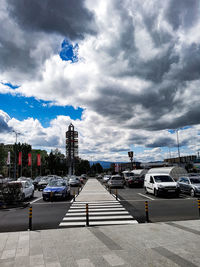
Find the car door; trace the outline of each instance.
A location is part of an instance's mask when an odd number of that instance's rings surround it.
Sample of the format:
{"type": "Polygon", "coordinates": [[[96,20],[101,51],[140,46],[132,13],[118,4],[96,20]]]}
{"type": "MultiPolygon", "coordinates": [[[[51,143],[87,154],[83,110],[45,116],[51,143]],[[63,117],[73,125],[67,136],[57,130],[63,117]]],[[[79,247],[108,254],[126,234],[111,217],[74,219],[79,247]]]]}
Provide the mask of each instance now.
{"type": "Polygon", "coordinates": [[[179,186],[181,191],[184,192],[185,188],[184,190],[184,178],[180,178],[178,182],[179,186]]]}
{"type": "Polygon", "coordinates": [[[185,190],[188,194],[190,192],[190,188],[191,188],[189,179],[187,178],[185,178],[185,190]]]}
{"type": "Polygon", "coordinates": [[[148,185],[147,183],[148,189],[148,191],[152,193],[154,193],[154,181],[153,176],[150,176],[150,179],[148,179],[148,185]]]}
{"type": "Polygon", "coordinates": [[[28,182],[26,181],[23,185],[24,187],[23,192],[24,190],[25,198],[29,197],[29,193],[28,182]]]}

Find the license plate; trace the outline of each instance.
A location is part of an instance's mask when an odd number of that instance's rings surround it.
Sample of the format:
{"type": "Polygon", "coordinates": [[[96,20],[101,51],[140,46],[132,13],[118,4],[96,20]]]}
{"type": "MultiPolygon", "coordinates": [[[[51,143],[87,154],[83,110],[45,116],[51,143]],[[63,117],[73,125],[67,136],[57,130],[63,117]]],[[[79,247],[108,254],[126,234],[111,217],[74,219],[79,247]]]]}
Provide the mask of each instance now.
{"type": "Polygon", "coordinates": [[[175,190],[168,190],[168,192],[175,192],[175,190]]]}
{"type": "Polygon", "coordinates": [[[56,194],[54,195],[56,196],[61,196],[63,195],[58,193],[56,194]]]}

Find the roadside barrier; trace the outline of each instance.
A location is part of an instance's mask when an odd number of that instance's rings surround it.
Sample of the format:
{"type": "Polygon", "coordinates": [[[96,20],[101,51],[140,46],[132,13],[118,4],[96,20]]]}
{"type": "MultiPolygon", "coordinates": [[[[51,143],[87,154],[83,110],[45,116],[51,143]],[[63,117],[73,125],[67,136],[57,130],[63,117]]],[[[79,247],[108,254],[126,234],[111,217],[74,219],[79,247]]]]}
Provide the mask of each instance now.
{"type": "Polygon", "coordinates": [[[198,204],[199,214],[200,217],[200,199],[197,200],[198,204]]]}
{"type": "Polygon", "coordinates": [[[29,229],[27,230],[32,230],[32,206],[30,206],[29,209],[29,229]]]}
{"type": "Polygon", "coordinates": [[[117,187],[115,190],[116,200],[118,200],[118,192],[117,187]]]}
{"type": "Polygon", "coordinates": [[[146,222],[149,223],[149,218],[148,205],[148,201],[145,201],[145,208],[146,218],[146,222]]]}
{"type": "Polygon", "coordinates": [[[86,204],[86,226],[89,226],[89,215],[88,204],[86,204]]]}

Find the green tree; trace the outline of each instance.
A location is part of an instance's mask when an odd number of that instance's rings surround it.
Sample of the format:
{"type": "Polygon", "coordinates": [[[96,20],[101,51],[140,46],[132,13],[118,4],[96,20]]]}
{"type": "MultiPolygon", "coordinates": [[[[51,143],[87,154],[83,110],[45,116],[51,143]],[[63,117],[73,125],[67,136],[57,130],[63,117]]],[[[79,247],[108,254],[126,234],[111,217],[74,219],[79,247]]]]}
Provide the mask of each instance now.
{"type": "Polygon", "coordinates": [[[55,149],[54,151],[53,149],[47,157],[46,156],[47,166],[48,167],[50,174],[62,175],[65,175],[67,170],[66,164],[66,160],[65,155],[61,153],[58,149],[55,149]]]}
{"type": "Polygon", "coordinates": [[[77,175],[86,174],[90,172],[90,164],[88,160],[80,160],[76,165],[75,170],[75,174],[77,175]]]}
{"type": "Polygon", "coordinates": [[[6,154],[5,150],[3,146],[0,146],[0,175],[2,171],[4,166],[6,165],[6,154]]]}

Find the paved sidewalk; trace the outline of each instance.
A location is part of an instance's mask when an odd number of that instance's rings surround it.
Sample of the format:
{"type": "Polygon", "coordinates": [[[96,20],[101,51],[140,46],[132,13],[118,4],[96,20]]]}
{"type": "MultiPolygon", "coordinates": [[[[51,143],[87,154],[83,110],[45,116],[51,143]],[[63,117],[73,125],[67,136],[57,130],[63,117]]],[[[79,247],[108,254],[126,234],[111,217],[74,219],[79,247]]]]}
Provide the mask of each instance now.
{"type": "Polygon", "coordinates": [[[87,203],[91,202],[108,201],[112,201],[116,199],[110,194],[108,192],[100,182],[96,179],[88,179],[80,194],[76,198],[76,202],[87,202],[87,203]]]}
{"type": "Polygon", "coordinates": [[[175,266],[190,267],[200,266],[200,220],[164,223],[127,225],[107,226],[93,227],[71,228],[52,230],[33,231],[29,232],[0,233],[0,267],[8,266],[23,267],[74,267],[87,267],[100,266],[104,267],[117,266],[127,266],[142,267],[144,266],[171,267],[175,266]]]}

